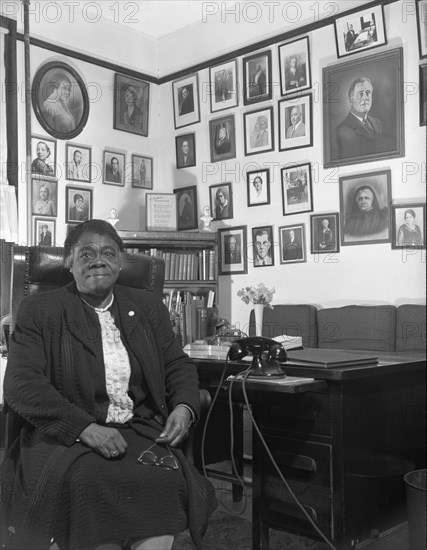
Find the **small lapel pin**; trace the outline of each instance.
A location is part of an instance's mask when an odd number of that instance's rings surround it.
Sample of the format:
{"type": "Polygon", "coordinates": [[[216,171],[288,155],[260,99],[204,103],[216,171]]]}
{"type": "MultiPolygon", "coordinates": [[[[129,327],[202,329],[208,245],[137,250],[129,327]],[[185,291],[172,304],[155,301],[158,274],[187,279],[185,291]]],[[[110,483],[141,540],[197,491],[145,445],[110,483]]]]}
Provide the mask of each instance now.
{"type": "Polygon", "coordinates": [[[128,312],[128,315],[132,317],[133,316],[135,315],[135,312],[131,310],[131,311],[128,312]]]}

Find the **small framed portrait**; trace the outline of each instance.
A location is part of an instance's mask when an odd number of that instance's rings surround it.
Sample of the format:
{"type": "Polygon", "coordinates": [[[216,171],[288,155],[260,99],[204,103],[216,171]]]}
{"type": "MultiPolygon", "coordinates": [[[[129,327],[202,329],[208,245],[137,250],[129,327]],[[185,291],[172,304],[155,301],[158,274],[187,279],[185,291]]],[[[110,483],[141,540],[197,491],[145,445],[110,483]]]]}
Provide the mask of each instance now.
{"type": "Polygon", "coordinates": [[[271,50],[267,50],[250,56],[243,58],[243,75],[244,85],[243,94],[244,104],[247,105],[263,101],[271,100],[272,96],[272,83],[271,54],[271,50]]]}
{"type": "Polygon", "coordinates": [[[419,85],[420,117],[420,126],[427,126],[427,63],[419,66],[419,85]]]}
{"type": "Polygon", "coordinates": [[[134,154],[133,153],[131,159],[132,167],[131,165],[132,173],[132,187],[151,190],[153,189],[153,158],[151,157],[134,154]]]}
{"type": "Polygon", "coordinates": [[[219,275],[236,274],[247,274],[247,226],[237,226],[235,227],[219,228],[218,231],[219,275]]]}
{"type": "Polygon", "coordinates": [[[291,225],[279,227],[279,240],[280,260],[280,264],[302,263],[307,261],[306,254],[305,231],[305,224],[297,224],[295,225],[291,225]]]}
{"type": "Polygon", "coordinates": [[[228,182],[209,186],[211,215],[212,214],[214,220],[224,220],[233,218],[232,186],[231,182],[228,182]]]}
{"type": "Polygon", "coordinates": [[[32,160],[31,165],[31,174],[38,174],[44,177],[56,177],[57,173],[56,148],[56,140],[42,136],[32,135],[31,138],[31,156],[32,160]]]}
{"type": "Polygon", "coordinates": [[[215,112],[234,107],[238,105],[237,72],[237,62],[234,58],[234,60],[214,66],[209,69],[210,87],[211,112],[215,112]]]}
{"type": "Polygon", "coordinates": [[[244,113],[245,156],[274,150],[274,132],[273,107],[269,107],[255,111],[244,113]]]}
{"type": "Polygon", "coordinates": [[[91,157],[92,151],[91,147],[68,142],[66,145],[67,179],[84,183],[91,183],[91,172],[92,162],[91,157]]]}
{"type": "Polygon", "coordinates": [[[197,208],[197,186],[190,186],[183,188],[175,189],[174,192],[176,196],[177,226],[178,231],[184,230],[197,229],[198,225],[197,208]]]}
{"type": "Polygon", "coordinates": [[[104,150],[103,159],[103,183],[113,185],[120,186],[124,186],[125,175],[125,153],[111,150],[104,150]]]}
{"type": "Polygon", "coordinates": [[[266,205],[270,204],[270,169],[259,169],[261,170],[250,171],[246,173],[247,185],[248,207],[262,205],[266,205]]]}
{"type": "Polygon", "coordinates": [[[71,66],[63,62],[53,61],[41,66],[34,77],[32,87],[32,102],[37,119],[46,132],[58,139],[71,139],[80,134],[86,124],[89,113],[89,99],[85,83],[79,73],[71,66]]]}
{"type": "Polygon", "coordinates": [[[32,214],[42,216],[50,216],[57,217],[58,193],[58,187],[57,180],[45,178],[33,177],[32,180],[31,196],[32,210],[32,214]]]}
{"type": "Polygon", "coordinates": [[[418,31],[419,51],[420,58],[427,58],[427,0],[417,0],[416,4],[417,14],[417,27],[418,31]]]}
{"type": "Polygon", "coordinates": [[[211,162],[218,162],[236,157],[236,147],[235,124],[235,120],[234,115],[230,115],[209,121],[210,150],[211,156],[211,162]]]}
{"type": "Polygon", "coordinates": [[[253,253],[252,258],[248,258],[249,263],[252,260],[254,267],[269,266],[274,266],[273,226],[264,226],[252,228],[252,251],[253,253]]]}
{"type": "Polygon", "coordinates": [[[67,186],[66,189],[66,223],[76,223],[86,221],[92,218],[92,188],[86,188],[67,186]]]}
{"type": "Polygon", "coordinates": [[[326,213],[324,214],[315,214],[310,216],[311,252],[313,254],[323,254],[339,252],[340,248],[339,231],[339,213],[326,213]]]}
{"type": "Polygon", "coordinates": [[[150,84],[141,80],[116,73],[114,76],[114,121],[113,128],[146,137],[148,136],[149,107],[150,95],[150,84]]]}
{"type": "Polygon", "coordinates": [[[279,150],[281,151],[312,146],[313,142],[312,119],[312,94],[308,94],[300,95],[291,99],[284,99],[279,102],[279,150]]]}
{"type": "Polygon", "coordinates": [[[173,82],[172,86],[174,114],[175,129],[176,129],[196,123],[200,121],[200,109],[199,98],[198,75],[197,73],[173,82]]]}
{"type": "Polygon", "coordinates": [[[191,167],[196,165],[195,133],[190,133],[184,135],[176,136],[175,140],[176,144],[176,165],[177,169],[191,167]]]}
{"type": "Polygon", "coordinates": [[[391,170],[384,170],[376,172],[345,176],[339,178],[340,207],[341,239],[341,245],[357,245],[383,243],[390,242],[391,235],[390,230],[391,222],[390,217],[391,195],[391,170]]]}
{"type": "Polygon", "coordinates": [[[281,92],[282,96],[299,92],[311,88],[311,76],[310,59],[309,38],[306,36],[290,42],[280,45],[278,49],[279,53],[279,61],[281,92]]]}
{"type": "Polygon", "coordinates": [[[413,203],[409,204],[392,205],[392,249],[407,248],[422,249],[426,248],[425,238],[426,232],[426,204],[418,203],[413,203]]]}
{"type": "Polygon", "coordinates": [[[56,220],[51,219],[47,218],[38,217],[34,217],[33,244],[35,246],[55,246],[56,240],[56,220]]]}
{"type": "Polygon", "coordinates": [[[383,6],[381,4],[376,6],[364,9],[346,16],[335,19],[335,34],[337,49],[337,55],[339,58],[387,44],[386,34],[384,20],[383,6]]]}
{"type": "Polygon", "coordinates": [[[288,215],[298,213],[309,212],[313,211],[312,184],[311,163],[296,165],[289,167],[285,167],[281,169],[282,190],[282,195],[283,215],[288,215]]]}
{"type": "Polygon", "coordinates": [[[388,158],[401,157],[404,153],[403,48],[395,48],[379,53],[354,59],[323,69],[323,102],[324,164],[325,168],[379,160],[388,158]]]}

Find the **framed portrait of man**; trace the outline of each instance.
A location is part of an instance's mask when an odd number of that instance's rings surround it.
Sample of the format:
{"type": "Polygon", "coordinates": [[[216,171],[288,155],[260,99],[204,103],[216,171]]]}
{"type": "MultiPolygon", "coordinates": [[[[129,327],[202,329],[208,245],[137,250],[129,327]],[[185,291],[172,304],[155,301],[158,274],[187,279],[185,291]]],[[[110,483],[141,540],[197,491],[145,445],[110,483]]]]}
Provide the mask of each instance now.
{"type": "Polygon", "coordinates": [[[211,162],[218,162],[236,157],[236,143],[235,120],[234,115],[229,115],[209,121],[210,152],[211,156],[211,162]]]}
{"type": "Polygon", "coordinates": [[[218,231],[219,275],[234,274],[247,274],[247,226],[237,226],[235,227],[219,228],[218,231]]]}
{"type": "Polygon", "coordinates": [[[314,214],[310,216],[310,223],[311,245],[310,250],[312,254],[326,254],[339,252],[340,248],[339,231],[339,213],[326,213],[324,214],[314,214]]]}
{"type": "Polygon", "coordinates": [[[55,246],[56,240],[56,220],[47,218],[39,217],[34,217],[33,246],[55,246]]]}
{"type": "Polygon", "coordinates": [[[274,266],[274,254],[273,231],[273,226],[263,226],[261,227],[256,227],[252,228],[252,251],[253,255],[252,258],[248,258],[248,262],[252,261],[254,267],[270,266],[274,266]]]}
{"type": "Polygon", "coordinates": [[[140,135],[146,137],[148,136],[149,109],[150,95],[150,85],[142,80],[115,73],[114,78],[114,128],[123,131],[140,135]]]}
{"type": "Polygon", "coordinates": [[[271,57],[271,50],[267,50],[262,52],[243,58],[243,82],[244,80],[243,96],[244,104],[247,105],[272,99],[272,80],[271,57]]]}
{"type": "Polygon", "coordinates": [[[305,224],[297,224],[279,227],[279,240],[280,260],[280,264],[302,263],[307,261],[306,253],[305,232],[305,224]]]}
{"type": "Polygon", "coordinates": [[[304,94],[292,99],[284,99],[279,102],[279,150],[281,151],[307,147],[312,146],[313,142],[312,117],[312,94],[304,94]]]}
{"type": "Polygon", "coordinates": [[[232,182],[228,182],[224,183],[218,184],[209,187],[211,213],[214,221],[229,219],[233,218],[233,209],[232,186],[232,182]]]}
{"type": "Polygon", "coordinates": [[[150,190],[154,189],[153,188],[153,158],[147,156],[132,154],[131,166],[132,172],[132,187],[150,190]]]}
{"type": "Polygon", "coordinates": [[[88,146],[71,143],[67,143],[66,146],[67,172],[66,176],[68,180],[81,182],[84,183],[91,183],[91,170],[92,166],[91,157],[92,149],[88,146]]]}
{"type": "Polygon", "coordinates": [[[392,249],[426,249],[426,203],[406,203],[404,204],[396,204],[392,206],[392,249]]]}
{"type": "Polygon", "coordinates": [[[172,88],[174,115],[175,129],[196,123],[200,121],[199,87],[198,82],[198,73],[172,82],[172,88]]]}
{"type": "Polygon", "coordinates": [[[269,107],[244,113],[245,156],[274,150],[274,130],[273,107],[269,107]]]}
{"type": "Polygon", "coordinates": [[[104,150],[103,159],[103,183],[106,184],[120,186],[124,186],[125,182],[125,154],[121,152],[117,151],[109,150],[104,150]]]}
{"type": "Polygon", "coordinates": [[[287,215],[313,211],[312,175],[310,162],[305,164],[286,166],[281,169],[282,189],[282,195],[283,215],[287,215]]]}
{"type": "Polygon", "coordinates": [[[234,107],[238,105],[237,72],[237,60],[235,59],[209,68],[211,112],[215,112],[234,107]]]}
{"type": "Polygon", "coordinates": [[[278,46],[281,90],[281,96],[298,93],[304,90],[311,88],[311,79],[310,58],[309,39],[307,36],[286,43],[278,46]]]}
{"type": "Polygon", "coordinates": [[[185,230],[195,229],[198,227],[197,210],[197,186],[190,186],[182,188],[176,189],[174,191],[176,197],[177,221],[177,227],[178,231],[185,230]]]}
{"type": "Polygon", "coordinates": [[[57,173],[56,148],[57,144],[56,140],[51,139],[53,138],[37,135],[31,135],[31,174],[37,174],[43,177],[56,177],[57,173]]]}
{"type": "Polygon", "coordinates": [[[176,136],[175,140],[176,148],[176,165],[177,169],[192,167],[196,165],[195,133],[190,133],[184,135],[176,136]]]}
{"type": "Polygon", "coordinates": [[[66,186],[66,223],[76,223],[86,221],[92,218],[92,196],[93,190],[89,188],[76,187],[72,186],[66,186]]]}
{"type": "Polygon", "coordinates": [[[404,156],[403,48],[387,50],[367,57],[362,57],[331,66],[323,69],[324,168],[326,168],[404,156]]]}
{"type": "Polygon", "coordinates": [[[427,56],[427,0],[417,0],[416,4],[417,16],[417,24],[419,47],[419,54],[421,59],[426,58],[427,56]]]}
{"type": "Polygon", "coordinates": [[[258,170],[250,171],[246,173],[247,185],[248,207],[270,204],[270,169],[260,169],[258,170]]]}
{"type": "Polygon", "coordinates": [[[420,126],[427,126],[427,63],[419,66],[419,92],[420,126]]]}

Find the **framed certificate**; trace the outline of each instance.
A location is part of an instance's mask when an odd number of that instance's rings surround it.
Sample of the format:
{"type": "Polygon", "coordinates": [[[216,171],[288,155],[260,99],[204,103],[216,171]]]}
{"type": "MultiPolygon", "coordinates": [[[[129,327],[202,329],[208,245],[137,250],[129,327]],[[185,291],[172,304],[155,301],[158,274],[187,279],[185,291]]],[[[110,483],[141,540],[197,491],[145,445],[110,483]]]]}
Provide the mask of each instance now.
{"type": "Polygon", "coordinates": [[[146,193],[146,219],[147,231],[177,231],[176,194],[170,193],[146,193]]]}

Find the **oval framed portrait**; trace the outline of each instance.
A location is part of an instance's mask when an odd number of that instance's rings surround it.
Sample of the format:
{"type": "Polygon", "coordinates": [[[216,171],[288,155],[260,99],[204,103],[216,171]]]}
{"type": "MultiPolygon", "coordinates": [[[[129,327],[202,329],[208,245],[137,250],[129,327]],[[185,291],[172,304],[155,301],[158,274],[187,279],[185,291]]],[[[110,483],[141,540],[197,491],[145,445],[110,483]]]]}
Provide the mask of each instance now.
{"type": "Polygon", "coordinates": [[[33,107],[38,120],[44,129],[51,135],[59,139],[71,139],[80,134],[87,122],[89,111],[89,100],[85,83],[75,69],[65,63],[56,61],[45,63],[37,72],[34,78],[32,88],[32,97],[33,107]]]}

